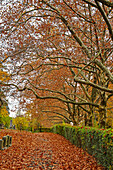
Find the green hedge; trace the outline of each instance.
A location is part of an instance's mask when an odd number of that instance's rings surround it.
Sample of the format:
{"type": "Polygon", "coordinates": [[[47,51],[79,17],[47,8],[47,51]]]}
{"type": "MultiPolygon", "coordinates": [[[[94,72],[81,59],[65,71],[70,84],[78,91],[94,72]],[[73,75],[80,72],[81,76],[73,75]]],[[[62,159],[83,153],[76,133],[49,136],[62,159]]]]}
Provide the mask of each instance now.
{"type": "Polygon", "coordinates": [[[39,128],[39,131],[42,132],[51,132],[51,128],[39,128]]]}
{"type": "Polygon", "coordinates": [[[39,132],[52,132],[52,129],[51,128],[41,127],[39,128],[37,129],[39,130],[34,130],[34,133],[39,132]]]}
{"type": "Polygon", "coordinates": [[[52,127],[52,132],[55,133],[59,134],[63,136],[70,141],[70,142],[78,147],[80,147],[87,151],[90,155],[94,156],[99,162],[101,164],[108,169],[111,170],[113,169],[113,131],[112,129],[108,129],[104,130],[105,129],[100,129],[88,127],[73,127],[69,125],[56,125],[52,127]]]}

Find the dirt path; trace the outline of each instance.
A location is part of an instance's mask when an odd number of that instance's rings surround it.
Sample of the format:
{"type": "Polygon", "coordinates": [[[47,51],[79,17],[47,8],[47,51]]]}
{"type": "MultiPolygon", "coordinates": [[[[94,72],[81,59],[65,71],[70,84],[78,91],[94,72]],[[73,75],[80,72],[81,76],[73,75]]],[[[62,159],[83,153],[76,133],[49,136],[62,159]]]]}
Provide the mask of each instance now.
{"type": "Polygon", "coordinates": [[[12,136],[13,140],[12,146],[7,149],[0,151],[0,170],[31,170],[29,169],[38,170],[104,170],[104,168],[96,163],[95,159],[86,152],[85,152],[81,149],[73,145],[63,137],[59,135],[51,133],[37,133],[33,134],[30,132],[21,132],[12,130],[8,131],[2,130],[0,133],[1,137],[6,135],[8,134],[12,136]]]}

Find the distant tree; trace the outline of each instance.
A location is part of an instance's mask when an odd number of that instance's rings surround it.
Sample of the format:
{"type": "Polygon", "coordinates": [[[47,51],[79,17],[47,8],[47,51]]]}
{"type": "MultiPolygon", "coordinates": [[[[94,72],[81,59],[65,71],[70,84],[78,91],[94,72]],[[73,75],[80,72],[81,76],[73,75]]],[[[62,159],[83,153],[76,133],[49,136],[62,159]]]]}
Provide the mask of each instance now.
{"type": "MultiPolygon", "coordinates": [[[[0,90],[0,123],[3,123],[7,128],[8,126],[10,121],[9,114],[9,110],[8,103],[6,99],[4,87],[3,89],[1,85],[0,90]]],[[[7,82],[10,78],[8,74],[6,74],[8,73],[2,70],[2,65],[0,65],[0,82],[7,82]]]]}
{"type": "Polygon", "coordinates": [[[28,129],[29,122],[27,121],[25,117],[15,117],[17,118],[13,118],[13,124],[15,125],[16,129],[20,130],[24,130],[28,129]]]}

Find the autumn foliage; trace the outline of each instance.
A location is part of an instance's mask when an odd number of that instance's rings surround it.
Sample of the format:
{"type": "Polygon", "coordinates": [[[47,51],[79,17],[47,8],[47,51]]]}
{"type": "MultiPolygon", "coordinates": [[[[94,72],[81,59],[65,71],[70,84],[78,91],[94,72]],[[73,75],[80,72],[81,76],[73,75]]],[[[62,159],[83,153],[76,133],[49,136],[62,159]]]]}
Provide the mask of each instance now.
{"type": "Polygon", "coordinates": [[[91,126],[110,127],[112,123],[109,124],[107,119],[109,114],[111,114],[112,106],[111,102],[113,94],[113,68],[112,42],[113,40],[113,19],[112,15],[113,11],[113,5],[112,1],[100,0],[78,0],[74,1],[66,0],[47,0],[41,0],[39,1],[13,1],[7,4],[2,3],[0,10],[1,10],[1,39],[2,49],[0,53],[2,57],[1,62],[7,71],[11,73],[11,81],[8,83],[4,82],[0,82],[0,84],[4,87],[10,88],[11,90],[9,94],[18,99],[20,104],[19,107],[26,111],[30,112],[32,119],[36,116],[42,115],[42,119],[47,119],[51,121],[48,126],[53,123],[64,121],[69,123],[71,120],[76,126],[81,124],[91,126]],[[32,108],[32,114],[30,110],[33,105],[36,109],[32,108]],[[108,108],[109,104],[110,111],[108,108]]]}
{"type": "Polygon", "coordinates": [[[73,145],[63,137],[57,134],[47,133],[34,133],[22,131],[23,132],[12,130],[1,130],[0,133],[0,138],[8,134],[13,137],[12,138],[12,146],[4,150],[0,151],[0,169],[8,170],[13,169],[23,169],[21,170],[28,169],[37,169],[35,170],[52,169],[56,170],[63,169],[61,170],[67,169],[65,170],[74,169],[72,170],[79,169],[84,170],[86,169],[101,170],[105,169],[102,166],[98,165],[94,158],[88,154],[88,153],[77,147],[73,145]]]}

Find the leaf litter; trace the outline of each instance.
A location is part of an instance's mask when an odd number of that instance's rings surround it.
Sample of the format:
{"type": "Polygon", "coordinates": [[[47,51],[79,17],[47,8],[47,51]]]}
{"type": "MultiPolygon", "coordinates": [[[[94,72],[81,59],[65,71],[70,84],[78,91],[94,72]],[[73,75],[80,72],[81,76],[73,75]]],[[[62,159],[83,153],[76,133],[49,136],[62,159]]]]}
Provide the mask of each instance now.
{"type": "Polygon", "coordinates": [[[45,133],[34,133],[25,131],[11,130],[4,130],[4,129],[0,131],[0,140],[4,136],[8,135],[12,136],[12,146],[4,150],[0,150],[0,169],[3,170],[32,170],[30,169],[37,170],[105,170],[105,168],[100,165],[96,162],[95,158],[90,155],[85,151],[83,149],[79,148],[72,144],[62,136],[57,134],[49,133],[43,132],[45,133]]]}

